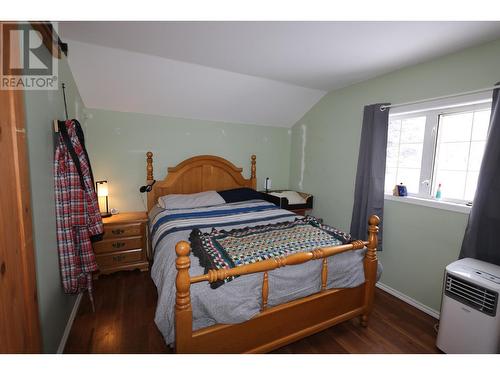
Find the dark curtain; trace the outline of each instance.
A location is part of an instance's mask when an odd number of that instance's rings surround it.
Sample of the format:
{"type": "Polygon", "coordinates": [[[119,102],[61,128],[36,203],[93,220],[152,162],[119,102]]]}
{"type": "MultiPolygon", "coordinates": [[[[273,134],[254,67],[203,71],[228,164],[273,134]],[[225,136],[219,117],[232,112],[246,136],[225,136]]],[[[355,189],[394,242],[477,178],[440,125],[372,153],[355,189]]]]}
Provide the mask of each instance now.
{"type": "Polygon", "coordinates": [[[355,186],[353,208],[350,231],[353,238],[360,239],[366,239],[368,231],[368,219],[370,215],[375,214],[379,216],[381,220],[380,229],[378,239],[379,239],[378,250],[382,250],[382,232],[384,197],[384,188],[386,161],[386,154],[388,130],[388,121],[389,109],[382,111],[379,107],[390,104],[385,103],[365,106],[363,120],[355,186]]]}
{"type": "Polygon", "coordinates": [[[499,242],[500,230],[500,104],[499,89],[495,89],[493,93],[492,112],[491,112],[489,133],[480,170],[477,188],[475,195],[463,241],[460,254],[460,258],[469,257],[500,265],[500,246],[499,242]]]}

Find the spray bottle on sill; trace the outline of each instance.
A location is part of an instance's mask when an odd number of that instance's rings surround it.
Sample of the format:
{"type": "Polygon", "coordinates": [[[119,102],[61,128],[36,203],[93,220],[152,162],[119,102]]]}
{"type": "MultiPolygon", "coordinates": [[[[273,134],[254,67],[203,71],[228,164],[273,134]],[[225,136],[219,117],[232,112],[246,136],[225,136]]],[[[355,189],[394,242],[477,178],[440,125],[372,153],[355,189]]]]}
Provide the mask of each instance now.
{"type": "Polygon", "coordinates": [[[441,188],[442,184],[440,183],[439,182],[438,188],[436,192],[436,199],[439,199],[437,200],[441,199],[442,195],[441,188]]]}

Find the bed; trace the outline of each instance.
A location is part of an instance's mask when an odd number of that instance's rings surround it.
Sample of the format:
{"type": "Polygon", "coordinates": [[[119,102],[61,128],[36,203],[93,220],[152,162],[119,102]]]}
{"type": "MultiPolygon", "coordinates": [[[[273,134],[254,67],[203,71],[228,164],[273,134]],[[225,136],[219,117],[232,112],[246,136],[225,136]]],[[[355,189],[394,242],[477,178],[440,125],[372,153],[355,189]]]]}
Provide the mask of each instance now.
{"type": "MultiPolygon", "coordinates": [[[[158,303],[155,320],[167,343],[174,346],[176,353],[265,353],[359,315],[363,326],[367,325],[373,302],[378,265],[376,249],[379,218],[370,216],[367,241],[360,240],[264,260],[227,269],[212,269],[205,271],[191,252],[190,244],[187,240],[194,225],[207,232],[214,226],[229,230],[253,225],[281,223],[297,219],[294,214],[261,200],[231,203],[212,208],[203,207],[192,211],[178,211],[180,221],[173,220],[171,213],[157,206],[158,198],[170,194],[189,194],[213,190],[218,191],[243,187],[256,189],[256,157],[252,154],[249,180],[243,177],[242,170],[223,158],[210,155],[202,155],[185,160],[175,167],[169,168],[165,179],[154,183],[148,197],[152,249],[154,260],[151,274],[158,290],[158,303]],[[212,209],[210,222],[198,222],[197,214],[212,209]],[[212,285],[231,279],[230,284],[214,289],[212,285]],[[159,225],[164,218],[168,224],[159,225]],[[182,220],[190,225],[183,227],[182,220]]],[[[147,183],[154,181],[152,152],[147,152],[147,183]]]]}

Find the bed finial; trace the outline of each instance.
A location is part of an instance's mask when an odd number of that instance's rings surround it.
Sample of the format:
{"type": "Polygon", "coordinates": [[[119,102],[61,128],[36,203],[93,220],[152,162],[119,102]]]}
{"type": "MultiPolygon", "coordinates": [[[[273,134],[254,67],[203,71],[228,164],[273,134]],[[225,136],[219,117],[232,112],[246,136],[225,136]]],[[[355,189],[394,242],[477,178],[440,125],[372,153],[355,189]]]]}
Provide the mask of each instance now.
{"type": "Polygon", "coordinates": [[[256,156],[255,154],[251,156],[251,179],[256,179],[256,156]]]}
{"type": "MultiPolygon", "coordinates": [[[[378,225],[380,222],[380,218],[376,215],[371,215],[369,219],[369,225],[372,226],[378,226],[378,225]]],[[[376,231],[378,234],[378,227],[376,231]]]]}
{"type": "Polygon", "coordinates": [[[152,156],[153,158],[153,153],[150,151],[149,150],[146,154],[147,158],[147,179],[148,183],[153,181],[154,180],[153,173],[153,161],[152,156]]]}

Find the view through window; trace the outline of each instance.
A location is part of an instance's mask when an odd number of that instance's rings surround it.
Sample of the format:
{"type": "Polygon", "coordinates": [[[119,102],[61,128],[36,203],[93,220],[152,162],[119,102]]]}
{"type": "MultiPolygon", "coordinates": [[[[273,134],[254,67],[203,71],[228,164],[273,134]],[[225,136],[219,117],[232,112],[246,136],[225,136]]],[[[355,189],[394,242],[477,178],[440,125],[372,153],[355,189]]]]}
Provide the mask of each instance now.
{"type": "Polygon", "coordinates": [[[409,195],[427,198],[435,197],[439,184],[441,184],[442,199],[462,203],[472,201],[475,194],[479,172],[488,133],[490,113],[490,102],[481,104],[470,105],[403,115],[391,115],[389,121],[385,184],[386,194],[391,194],[395,184],[403,183],[407,187],[409,195]]]}

